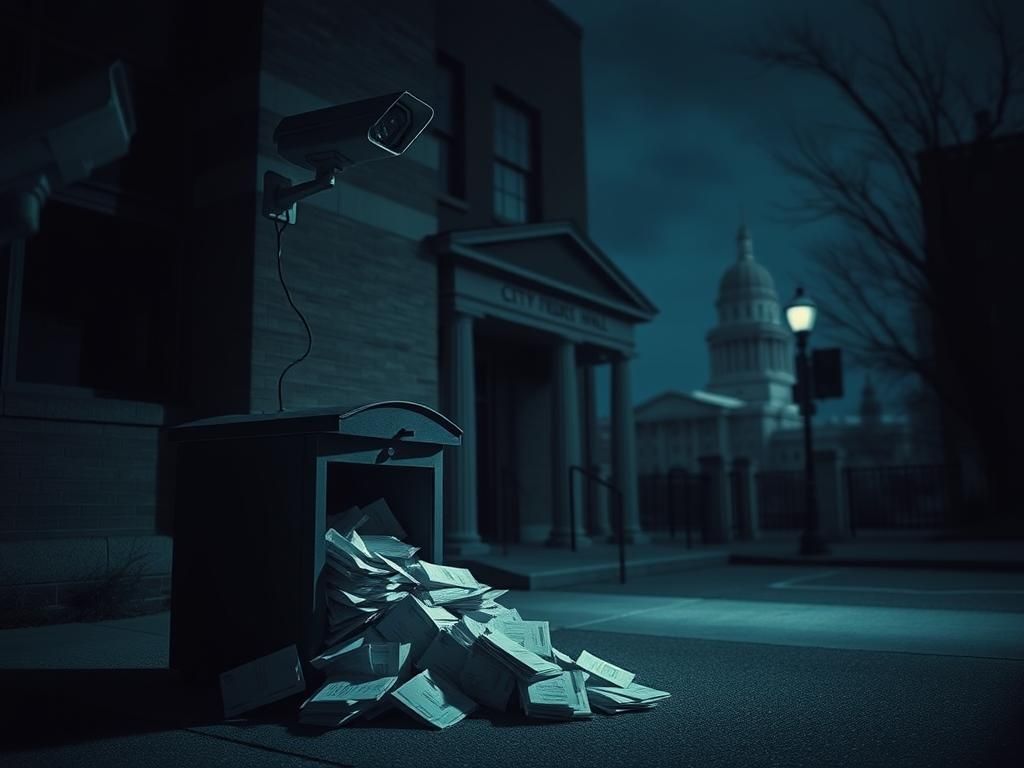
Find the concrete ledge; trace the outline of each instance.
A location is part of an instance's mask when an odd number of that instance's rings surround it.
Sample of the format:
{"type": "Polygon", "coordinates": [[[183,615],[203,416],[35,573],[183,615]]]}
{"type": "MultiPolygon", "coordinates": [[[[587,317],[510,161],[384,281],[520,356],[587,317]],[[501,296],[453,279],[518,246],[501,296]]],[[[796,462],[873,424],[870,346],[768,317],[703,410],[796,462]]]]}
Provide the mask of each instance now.
{"type": "MultiPolygon", "coordinates": [[[[619,575],[619,562],[616,548],[597,545],[582,552],[572,553],[567,551],[536,548],[521,548],[507,556],[495,554],[481,559],[464,559],[451,563],[467,568],[480,580],[495,587],[528,590],[549,589],[586,582],[618,581],[619,575]]],[[[673,552],[659,551],[652,547],[627,548],[626,563],[627,582],[631,578],[726,563],[729,553],[723,549],[685,550],[673,552]]]]}

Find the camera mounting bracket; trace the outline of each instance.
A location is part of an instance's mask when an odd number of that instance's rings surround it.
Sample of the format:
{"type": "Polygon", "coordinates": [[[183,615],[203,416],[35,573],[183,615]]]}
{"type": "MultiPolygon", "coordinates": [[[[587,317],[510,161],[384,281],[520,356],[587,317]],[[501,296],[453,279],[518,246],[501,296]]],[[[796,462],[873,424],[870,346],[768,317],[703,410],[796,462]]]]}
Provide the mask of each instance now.
{"type": "Polygon", "coordinates": [[[273,220],[294,224],[296,220],[296,206],[297,202],[311,195],[334,187],[337,170],[332,167],[317,169],[315,179],[293,186],[291,179],[272,171],[267,171],[264,175],[262,210],[264,216],[273,220]]]}

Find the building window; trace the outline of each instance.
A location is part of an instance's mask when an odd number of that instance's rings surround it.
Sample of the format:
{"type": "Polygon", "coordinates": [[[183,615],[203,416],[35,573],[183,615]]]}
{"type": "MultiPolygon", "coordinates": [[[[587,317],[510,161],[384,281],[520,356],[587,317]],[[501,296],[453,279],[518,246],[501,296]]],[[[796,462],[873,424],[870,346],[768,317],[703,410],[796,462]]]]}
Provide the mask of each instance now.
{"type": "Polygon", "coordinates": [[[511,223],[524,223],[535,218],[536,202],[536,180],[535,176],[536,156],[534,119],[527,111],[499,96],[495,101],[493,190],[494,196],[494,214],[499,220],[511,223]]]}
{"type": "Polygon", "coordinates": [[[431,126],[438,143],[439,175],[439,186],[442,193],[461,199],[465,198],[463,111],[463,78],[461,66],[450,59],[442,58],[438,61],[435,100],[435,115],[431,126]]]}

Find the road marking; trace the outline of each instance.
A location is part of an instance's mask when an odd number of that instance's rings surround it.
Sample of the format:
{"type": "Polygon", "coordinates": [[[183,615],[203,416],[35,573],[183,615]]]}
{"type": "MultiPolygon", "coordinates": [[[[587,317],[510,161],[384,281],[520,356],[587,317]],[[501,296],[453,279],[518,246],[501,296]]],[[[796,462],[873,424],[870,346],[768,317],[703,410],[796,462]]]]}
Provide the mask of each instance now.
{"type": "Polygon", "coordinates": [[[680,601],[674,600],[664,604],[611,615],[565,626],[564,629],[577,629],[598,624],[629,617],[658,610],[663,610],[668,607],[678,604],[680,601]]]}
{"type": "Polygon", "coordinates": [[[819,572],[786,580],[771,583],[768,588],[787,590],[804,590],[850,592],[869,592],[895,594],[940,595],[1024,595],[1024,590],[990,589],[923,589],[888,587],[807,584],[808,581],[822,579],[838,574],[840,571],[834,571],[819,572]]]}

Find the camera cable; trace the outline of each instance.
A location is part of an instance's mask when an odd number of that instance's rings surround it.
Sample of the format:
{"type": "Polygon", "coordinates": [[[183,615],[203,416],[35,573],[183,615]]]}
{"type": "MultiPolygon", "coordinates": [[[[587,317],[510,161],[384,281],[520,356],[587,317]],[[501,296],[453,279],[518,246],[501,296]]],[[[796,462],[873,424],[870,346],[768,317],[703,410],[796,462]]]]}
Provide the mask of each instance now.
{"type": "Polygon", "coordinates": [[[306,319],[293,300],[283,275],[282,254],[282,234],[288,225],[287,221],[275,222],[277,249],[277,271],[280,283],[290,306],[298,316],[304,326],[307,337],[307,344],[305,352],[298,358],[293,361],[283,369],[278,379],[277,388],[278,407],[280,412],[284,410],[283,403],[283,379],[290,369],[305,360],[310,354],[313,340],[310,326],[306,319]]]}

